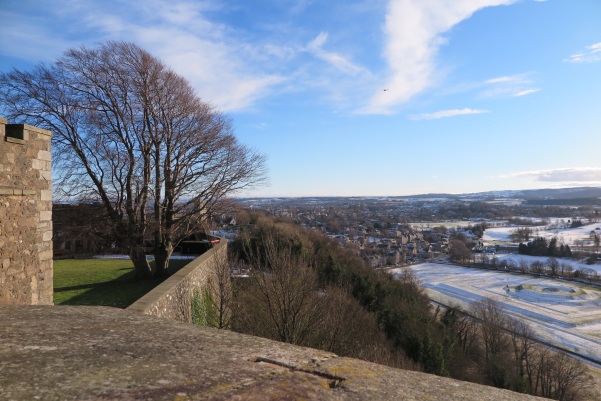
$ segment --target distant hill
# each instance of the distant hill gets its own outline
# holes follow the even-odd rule
[[[498,200],[500,199],[522,201],[529,204],[562,205],[601,205],[601,187],[575,187],[571,188],[567,188],[520,190],[508,190],[458,194],[440,193],[432,193],[402,196],[357,196],[289,197],[271,197],[265,198],[261,197],[245,198],[239,198],[244,202],[253,202],[301,200],[304,202],[337,202],[341,199],[367,200],[372,199],[384,199],[394,201],[412,200],[417,201],[421,200],[425,201],[454,200],[459,201]]]
[[[558,204],[575,205],[579,204],[592,205],[601,205],[601,187],[576,187],[574,188],[540,189],[524,190],[489,191],[485,192],[461,194],[454,194],[436,193],[415,195],[402,197],[408,199],[424,199],[441,198],[461,200],[468,200],[507,199],[523,200],[528,203],[537,204]]]
[[[522,191],[524,199],[573,199],[596,198],[601,198],[601,187],[579,187],[577,188],[549,189],[530,190]]]

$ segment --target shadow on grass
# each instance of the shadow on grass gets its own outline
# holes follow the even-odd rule
[[[162,277],[143,280],[136,280],[133,268],[124,268],[120,267],[113,270],[117,272],[125,271],[126,272],[108,281],[99,280],[95,282],[89,282],[89,276],[85,278],[85,272],[81,274],[81,284],[71,281],[67,284],[59,286],[55,285],[55,303],[65,305],[99,305],[126,308],[165,280],[168,277]],[[174,273],[189,263],[189,260],[172,260],[170,263],[170,274]],[[55,272],[55,275],[61,275],[60,269]]]

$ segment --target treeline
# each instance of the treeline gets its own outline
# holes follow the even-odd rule
[[[564,394],[576,394],[571,384],[560,390],[549,376],[554,367],[541,368],[537,379],[534,373],[535,359],[556,360],[552,353],[529,355],[530,377],[518,372],[517,362],[499,358],[500,352],[505,356],[510,337],[502,336],[493,351],[487,342],[489,327],[455,309],[436,312],[409,268],[394,277],[388,273],[369,269],[357,255],[317,232],[305,230],[287,222],[256,216],[231,246],[238,270],[248,272],[248,276],[234,279],[229,326],[236,331],[333,352],[342,356],[354,357],[391,366],[422,371],[529,393],[572,400]],[[578,371],[574,383],[584,379]],[[576,361],[562,357],[562,364]],[[543,379],[550,383],[543,389],[541,384]],[[543,366],[539,360],[536,367]]]
[[[499,303],[490,299],[484,299],[472,304],[468,313],[456,308],[449,308],[442,314],[441,322],[449,333],[448,341],[453,342],[453,364],[466,375],[460,379],[483,382],[498,387],[558,400],[580,400],[599,395],[591,393],[593,381],[583,364],[565,353],[553,351],[535,342],[533,332],[527,324],[507,316]],[[461,369],[462,366],[474,367],[472,369]]]
[[[575,270],[570,262],[560,259],[559,255],[569,256],[571,253],[569,246],[562,247],[560,244],[557,252],[552,253],[559,256],[550,256],[544,260],[533,260],[529,261],[524,258],[518,260],[508,259],[499,260],[496,256],[484,253],[475,253],[469,248],[474,244],[462,235],[454,235],[450,242],[449,256],[452,262],[468,266],[472,266],[484,268],[499,269],[510,272],[528,273],[538,275],[547,275],[551,277],[563,277],[569,279],[575,279],[586,280],[590,283],[599,281],[601,278],[597,272],[593,269],[587,268],[580,268]],[[539,250],[541,253],[537,256],[543,256],[549,252],[549,249],[555,249],[554,245],[544,246],[544,241],[540,241]],[[595,263],[594,256],[588,258],[587,262]]]
[[[568,244],[561,243],[558,247],[558,241],[557,237],[553,237],[550,241],[543,237],[537,237],[532,241],[525,243],[520,243],[518,247],[518,252],[524,255],[558,257],[572,257],[572,252]]]
[[[315,231],[308,231],[292,224],[259,216],[230,247],[238,261],[237,266],[246,266],[250,277],[234,280],[235,301],[233,307],[232,328],[237,331],[274,339],[280,341],[327,350],[343,356],[355,357],[396,367],[419,369],[420,363],[426,360],[421,334],[434,330],[435,322],[430,312],[429,300],[410,273],[397,280],[389,274],[367,268],[360,257]]]

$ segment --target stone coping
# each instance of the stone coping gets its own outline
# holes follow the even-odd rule
[[[304,399],[327,400],[441,400],[515,401],[540,399],[531,396],[436,376],[397,369],[349,358],[342,358],[327,352],[290,345],[256,337],[159,318],[117,308],[86,306],[0,306],[0,399],[22,401],[39,400],[163,400],[167,401],[216,400],[296,400]]]
[[[23,130],[26,131],[34,132],[40,134],[51,137],[53,133],[49,130],[26,124],[7,124],[5,119],[5,123],[7,126],[16,127],[22,127]],[[0,123],[2,123],[1,119],[0,118]]]

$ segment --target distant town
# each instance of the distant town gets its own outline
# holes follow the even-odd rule
[[[475,253],[490,253],[501,250],[517,252],[519,243],[525,239],[516,234],[511,241],[492,243],[481,240],[486,228],[501,227],[546,226],[553,218],[553,224],[568,227],[574,222],[601,222],[601,188],[573,188],[562,189],[488,192],[462,195],[432,194],[401,197],[314,197],[292,198],[255,198],[241,199],[240,203],[244,209],[262,212],[270,216],[286,219],[306,228],[319,231],[335,239],[346,247],[356,250],[371,267],[396,266],[448,256],[452,236],[462,236]],[[234,227],[244,221],[232,221],[231,217],[221,221],[222,235],[228,235],[227,226]],[[583,242],[578,249],[595,253],[594,238],[588,247]]]

